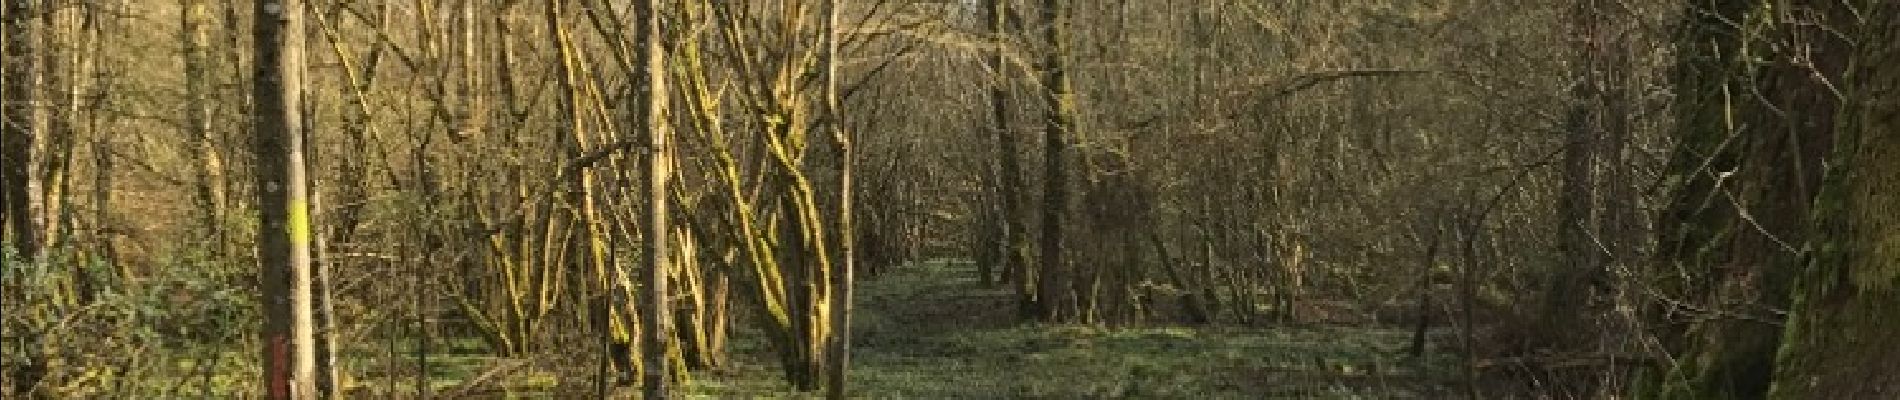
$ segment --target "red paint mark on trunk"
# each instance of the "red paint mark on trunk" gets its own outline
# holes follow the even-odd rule
[[[291,362],[289,354],[288,338],[284,335],[270,337],[267,344],[268,348],[269,360],[267,360],[266,383],[268,392],[267,397],[271,399],[290,399],[290,366]]]

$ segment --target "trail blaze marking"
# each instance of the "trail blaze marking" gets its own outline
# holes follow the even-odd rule
[[[309,243],[311,235],[307,201],[302,200],[298,200],[290,202],[288,213],[288,219],[286,228],[291,244],[305,244]]]
[[[272,336],[269,342],[269,357],[272,362],[268,363],[271,367],[267,374],[268,397],[272,399],[290,399],[290,358],[287,337],[283,335]]]

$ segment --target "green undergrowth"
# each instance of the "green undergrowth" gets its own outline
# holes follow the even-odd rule
[[[1092,327],[1017,324],[1007,291],[983,287],[974,280],[974,268],[952,260],[906,266],[862,285],[854,344],[851,392],[860,397],[883,398],[1433,398],[1448,396],[1454,361],[1445,355],[1416,361],[1398,353],[1409,337],[1405,331],[1384,329],[1334,328],[1146,327],[1113,329]],[[766,354],[740,354],[744,367],[723,373],[702,374],[689,389],[692,395],[708,397],[803,397],[785,389]]]
[[[1256,399],[1260,398],[1317,399],[1391,399],[1452,397],[1456,361],[1443,351],[1421,360],[1401,355],[1409,333],[1394,329],[1307,327],[1200,327],[1154,326],[1113,328],[1019,323],[1011,295],[1005,287],[988,287],[975,281],[975,268],[963,261],[941,260],[898,267],[859,286],[850,392],[854,398],[986,399],[1025,398]],[[441,337],[432,346],[427,377],[421,380],[411,343],[352,343],[339,357],[349,373],[344,383],[350,398],[420,397],[417,383],[426,381],[432,398],[591,398],[596,394],[597,348],[583,344],[525,361],[491,357],[476,339]],[[256,365],[252,342],[240,340],[221,346],[208,343],[145,357],[174,364],[112,393],[221,396],[251,393]],[[717,371],[696,371],[683,393],[690,398],[815,398],[789,390],[770,351],[755,331],[741,329],[732,339],[730,363]],[[621,388],[616,398],[634,394],[633,389]]]

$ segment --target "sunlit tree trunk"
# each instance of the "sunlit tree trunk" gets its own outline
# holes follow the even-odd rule
[[[88,139],[92,158],[93,174],[89,204],[92,210],[91,244],[97,248],[98,260],[110,266],[108,280],[122,282],[129,278],[126,267],[119,262],[119,253],[116,239],[111,227],[114,180],[113,149],[113,136],[101,129],[101,125],[107,118],[103,113],[93,112],[87,114],[86,125],[91,135]],[[110,92],[104,89],[117,83],[114,74],[99,66],[100,61],[95,60],[90,72],[94,90],[87,95],[85,100],[88,105],[103,104]],[[93,21],[86,29],[92,51],[96,52],[108,47],[102,36],[107,24],[113,24],[117,19],[99,18],[106,13],[99,4],[88,8]],[[118,27],[115,23],[113,28],[115,32]]]
[[[332,270],[334,262],[327,253],[328,234],[316,221],[325,221],[327,217],[323,212],[325,206],[321,180],[313,177],[309,181],[307,213],[313,221],[310,225],[311,233],[312,303],[314,331],[315,375],[316,398],[335,398],[337,392],[336,333]],[[306,172],[319,170],[317,160],[326,155],[311,146],[305,165]],[[315,143],[309,134],[309,130],[305,130],[304,143]],[[315,115],[313,111],[306,107],[305,116]]]
[[[635,5],[635,30],[642,66],[645,91],[635,99],[645,104],[636,104],[629,108],[645,111],[637,120],[640,125],[631,128],[645,131],[647,148],[642,159],[644,171],[643,193],[646,201],[641,248],[645,266],[646,302],[642,305],[640,315],[645,318],[642,347],[644,360],[643,394],[646,399],[663,399],[671,395],[668,355],[672,348],[671,313],[668,282],[672,265],[669,240],[673,232],[669,218],[669,183],[673,175],[670,136],[665,114],[665,105],[669,98],[665,79],[667,75],[660,0],[638,0]]]
[[[840,7],[841,0],[825,0],[823,7],[825,12],[822,30],[823,105],[821,114],[829,117],[829,132],[836,158],[838,177],[834,236],[839,241],[837,254],[832,255],[837,265],[832,270],[830,304],[831,342],[827,351],[826,398],[836,400],[845,399],[851,348],[853,301],[856,259],[855,254],[855,227],[853,174],[854,150],[840,102],[838,75],[839,71]]]
[[[108,248],[79,235],[82,229],[98,230],[98,226],[87,227],[79,205],[91,205],[78,200],[82,195],[75,186],[80,180],[75,168],[81,149],[91,147],[90,141],[102,134],[96,123],[98,116],[87,103],[98,99],[102,76],[97,72],[101,63],[100,17],[103,5],[76,1],[69,8],[62,28],[68,38],[66,59],[70,66],[65,72],[66,87],[61,118],[66,127],[66,133],[56,147],[58,154],[58,194],[65,209],[57,214],[49,213],[49,218],[58,218],[61,222],[54,225],[61,230],[62,245],[72,257],[90,260],[104,260]],[[68,267],[73,279],[72,287],[80,304],[92,304],[97,298],[103,284],[87,263],[73,263]]]
[[[620,346],[638,347],[642,328],[634,315],[631,285],[632,279],[620,265],[609,265],[607,239],[597,205],[597,176],[588,165],[577,164],[577,169],[564,171],[561,201],[564,207],[555,217],[572,221],[569,250],[574,251],[577,269],[571,270],[569,277],[586,276],[600,295],[619,293],[617,301],[609,302],[608,325],[599,333],[612,336],[608,340]],[[590,151],[591,115],[587,64],[571,29],[577,26],[567,21],[569,0],[546,0],[545,19],[549,39],[557,57],[554,67],[559,99],[556,143],[560,146],[560,154],[568,160],[578,160]],[[639,350],[628,348],[626,356],[614,355],[626,377],[641,376],[645,368],[656,366],[642,364],[637,357]],[[577,282],[575,286],[587,287],[585,283]]]
[[[214,242],[210,249],[214,257],[225,257],[223,233],[225,207],[222,156],[214,136],[212,104],[216,83],[212,74],[209,30],[211,26],[210,3],[204,0],[181,0],[180,54],[184,61],[185,97],[184,122],[192,160],[195,181],[194,196],[199,208],[198,218],[202,228]]]
[[[41,59],[39,70],[41,88],[38,97],[38,134],[35,166],[40,190],[37,194],[40,251],[66,253],[71,214],[65,210],[69,202],[71,160],[77,137],[79,77],[85,58],[77,49],[82,45],[77,29],[81,22],[80,3],[62,3],[57,0],[42,0],[40,43],[38,47]],[[83,288],[75,287],[72,293],[82,300],[92,295]]]
[[[322,228],[328,216],[324,212],[326,205],[323,193],[325,186],[320,174],[310,172],[306,180],[307,194],[306,213],[311,221],[307,225],[310,231],[311,301],[313,336],[315,398],[328,399],[336,397],[337,381],[335,315],[331,272],[334,261],[328,256],[329,231]],[[317,146],[312,127],[317,126],[316,113],[313,102],[305,101],[302,105],[301,117],[305,120],[301,135],[307,153],[302,160],[304,171],[322,171],[330,156]],[[302,33],[307,41],[321,41],[316,30],[306,29]],[[313,98],[310,86],[304,86],[301,98]]]
[[[260,212],[257,249],[262,270],[264,315],[263,356],[265,398],[275,399],[307,399],[316,397],[315,332],[312,304],[311,236],[303,135],[304,33],[302,0],[260,0],[255,3],[254,47],[257,63],[254,83],[254,150],[257,162],[256,190]]]

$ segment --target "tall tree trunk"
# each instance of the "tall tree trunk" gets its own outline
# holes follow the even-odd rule
[[[1010,106],[1009,74],[1005,72],[1004,49],[1006,29],[1009,19],[1008,0],[988,0],[984,9],[984,19],[993,44],[988,55],[988,65],[992,74],[989,95],[992,129],[998,144],[999,181],[1001,185],[998,194],[1003,218],[1000,239],[1002,243],[1001,266],[1012,279],[1018,300],[1019,314],[1025,319],[1038,317],[1035,283],[1037,277],[1031,273],[1026,217],[1021,200],[1025,189],[1020,159],[1019,140],[1011,128],[1013,118]]]
[[[1541,335],[1554,346],[1569,347],[1588,340],[1596,329],[1577,329],[1589,321],[1588,302],[1606,278],[1607,271],[1601,246],[1603,236],[1598,228],[1598,182],[1596,170],[1600,162],[1597,152],[1601,141],[1608,140],[1603,122],[1607,117],[1602,106],[1606,84],[1602,50],[1606,33],[1603,13],[1592,0],[1571,4],[1571,24],[1577,82],[1572,90],[1572,104],[1566,125],[1563,151],[1561,192],[1557,197],[1560,249],[1566,262],[1549,276]]]
[[[311,221],[306,225],[310,232],[310,248],[312,284],[311,308],[313,314],[315,382],[315,398],[328,399],[336,397],[337,376],[334,310],[331,274],[332,260],[327,256],[328,231],[320,228],[327,219],[327,215],[323,213],[325,207],[321,175],[312,174],[306,180],[307,195],[306,212]],[[327,157],[314,143],[313,133],[317,125],[315,105],[306,101],[301,104],[305,130],[301,130],[302,142],[306,144],[306,156],[302,159],[304,171],[321,171]],[[307,41],[317,41],[315,30],[302,31]],[[300,98],[311,98],[311,92],[306,85]]]
[[[1770,397],[1780,399],[1833,399],[1888,398],[1900,393],[1900,335],[1893,334],[1900,324],[1900,243],[1894,239],[1900,232],[1900,198],[1893,187],[1900,183],[1900,164],[1893,162],[1900,150],[1900,78],[1900,3],[1884,1],[1859,1],[1864,25],[1856,27],[1841,23],[1834,26],[1854,37],[1859,45],[1853,65],[1843,81],[1847,92],[1829,170],[1816,208],[1818,233],[1807,248],[1812,252],[1795,291]]]
[[[36,10],[33,0],[6,0],[0,7],[0,82],[0,118],[0,158],[6,161],[0,164],[0,225],[17,258],[0,262],[31,261],[39,258],[44,236],[39,230],[44,225],[40,219],[41,182],[37,172],[42,156],[39,152],[42,129],[34,106],[39,79],[33,14]],[[5,346],[19,346],[8,353],[27,355],[25,362],[17,365],[0,366],[0,378],[5,380],[11,393],[24,396],[35,389],[47,372],[46,362],[38,348],[39,337],[23,327],[9,327],[9,331],[26,332],[25,337],[9,341]],[[0,301],[11,303],[22,301],[21,291],[10,289],[25,287],[22,274],[6,273],[7,281],[0,284],[10,288],[0,295]],[[14,265],[1,266],[13,272]]]
[[[669,237],[674,233],[669,220],[669,182],[672,177],[671,145],[664,112],[669,98],[666,86],[665,48],[662,33],[660,0],[640,0],[635,3],[635,15],[638,49],[642,54],[645,89],[644,94],[635,98],[645,103],[629,108],[645,110],[637,120],[640,125],[633,128],[645,130],[647,148],[644,154],[644,195],[646,201],[642,253],[646,267],[646,300],[640,312],[645,321],[643,352],[644,360],[643,394],[646,399],[662,399],[671,396],[668,355],[673,346],[670,326],[672,314],[668,289],[668,273],[671,269]]]
[[[211,20],[209,3],[204,0],[181,0],[181,56],[184,62],[184,74],[186,94],[185,127],[194,169],[195,181],[194,196],[199,208],[199,222],[209,237],[216,238],[211,250],[213,258],[227,256],[223,238],[224,212],[224,191],[222,157],[214,137],[212,99],[216,83],[212,80],[209,35]]]
[[[855,226],[853,174],[854,150],[841,105],[838,85],[840,32],[843,28],[839,26],[841,0],[826,0],[823,7],[825,13],[823,27],[823,110],[821,114],[829,117],[830,135],[837,159],[838,179],[836,226],[835,234],[838,239],[837,265],[832,269],[830,305],[831,342],[827,351],[827,399],[845,400],[850,359],[854,286],[856,261],[855,250],[856,231]]]
[[[1653,272],[1658,278],[1677,282],[1671,290],[1692,301],[1696,308],[1663,310],[1662,321],[1687,317],[1689,325],[1665,327],[1665,341],[1682,347],[1680,361],[1664,373],[1658,392],[1662,398],[1762,398],[1768,392],[1782,329],[1774,325],[1777,310],[1785,309],[1799,261],[1798,250],[1813,231],[1807,217],[1818,190],[1822,158],[1831,146],[1838,103],[1834,93],[1847,63],[1847,39],[1834,32],[1834,26],[1853,17],[1840,2],[1831,0],[1779,0],[1772,8],[1759,0],[1694,0],[1685,14],[1687,31],[1678,41],[1679,143],[1667,172],[1678,188],[1662,216],[1658,253],[1671,268]],[[1711,309],[1723,315],[1705,315]]]
[[[313,271],[312,302],[314,330],[316,397],[326,399],[337,397],[338,369],[336,361],[336,325],[331,272],[334,261],[327,255],[328,231],[316,228],[319,224],[312,222],[311,254]],[[325,206],[323,198],[321,180],[312,178],[310,182],[308,212],[313,221],[325,221],[327,217],[322,211]],[[320,153],[313,148],[306,164],[306,170],[321,170],[314,167]],[[315,142],[309,136],[306,129],[305,143]],[[315,113],[306,108],[306,117]]]
[[[271,399],[307,399],[316,397],[315,328],[312,303],[311,236],[303,138],[304,31],[303,18],[304,7],[301,0],[260,0],[255,3],[254,50],[257,59],[254,86],[255,155],[259,166],[256,181],[260,212],[257,251],[260,258],[264,306],[263,355],[265,397]]]
[[[38,57],[34,14],[36,9],[34,0],[7,0],[0,8],[5,13],[0,18],[0,47],[0,77],[6,81],[0,87],[0,158],[8,159],[0,173],[0,190],[4,190],[4,210],[0,210],[0,218],[4,219],[11,243],[17,256],[24,260],[38,259],[45,233],[38,231],[44,224],[41,219],[41,184],[39,170],[42,129],[35,104],[39,85]]]
[[[92,212],[90,232],[92,245],[96,246],[99,262],[110,267],[106,282],[126,282],[129,277],[128,267],[119,261],[119,252],[111,222],[114,183],[113,176],[114,170],[112,160],[113,146],[112,135],[103,134],[102,125],[110,118],[99,112],[90,112],[85,120],[93,166],[93,178],[89,202]],[[104,32],[110,29],[118,30],[118,18],[102,18],[112,10],[105,9],[105,4],[87,7],[91,21],[86,28],[90,52],[98,52],[108,47]],[[89,72],[93,88],[84,101],[89,108],[104,104],[116,82],[115,74],[99,65],[104,61],[94,60]]]
[[[1044,190],[1041,241],[1041,270],[1038,281],[1038,301],[1042,317],[1048,321],[1059,321],[1073,316],[1075,293],[1071,293],[1070,274],[1064,261],[1064,243],[1063,224],[1069,196],[1067,163],[1066,159],[1071,133],[1074,128],[1074,113],[1067,72],[1063,59],[1066,47],[1063,43],[1065,31],[1061,0],[1043,0],[1040,11],[1043,33],[1044,57],[1041,68],[1045,109],[1044,156]]]
[[[243,24],[244,20],[240,16],[244,1],[224,1],[222,5],[223,40],[224,44],[223,64],[228,70],[230,82],[225,102],[219,105],[229,108],[222,114],[230,116],[230,125],[248,128],[253,122],[254,109],[253,89],[244,84],[252,79],[253,70],[259,67],[246,56],[253,56],[251,48],[245,46],[243,39],[248,31]],[[256,160],[234,157],[235,161],[227,163],[221,172],[227,177],[223,184],[223,192],[228,195],[223,200],[228,208],[245,209],[244,204],[237,201],[246,197],[229,197],[232,192],[239,192],[239,181],[247,171],[233,165]],[[242,144],[243,129],[225,129],[219,131],[219,147],[228,155],[239,155]],[[243,260],[238,249],[240,239],[227,234],[219,245],[226,253],[229,261]]]
[[[109,246],[102,246],[90,237],[81,238],[78,234],[82,227],[82,214],[76,206],[81,195],[74,187],[80,178],[74,173],[74,165],[80,162],[78,152],[82,145],[90,149],[92,140],[102,134],[97,123],[99,117],[87,103],[102,104],[96,102],[104,91],[103,76],[99,72],[103,46],[101,42],[101,9],[105,5],[83,2],[74,4],[69,11],[67,30],[70,42],[68,62],[72,65],[67,71],[67,90],[65,94],[64,118],[68,131],[60,147],[60,195],[67,208],[59,214],[66,246],[75,249],[74,254],[85,254],[82,258],[90,260],[106,260],[111,253]],[[70,266],[77,297],[82,304],[90,304],[95,301],[102,285],[99,274],[93,272],[90,263],[74,263]],[[99,229],[96,225],[87,230],[95,232]]]
[[[40,252],[64,247],[68,218],[64,208],[68,198],[70,161],[75,141],[74,122],[77,110],[74,95],[78,93],[77,79],[81,57],[76,50],[77,4],[61,4],[56,0],[42,0],[39,50],[41,61],[38,72],[40,76],[36,126],[42,127],[38,132],[35,166],[39,184],[37,213]],[[85,298],[88,294],[79,291],[78,297]]]

